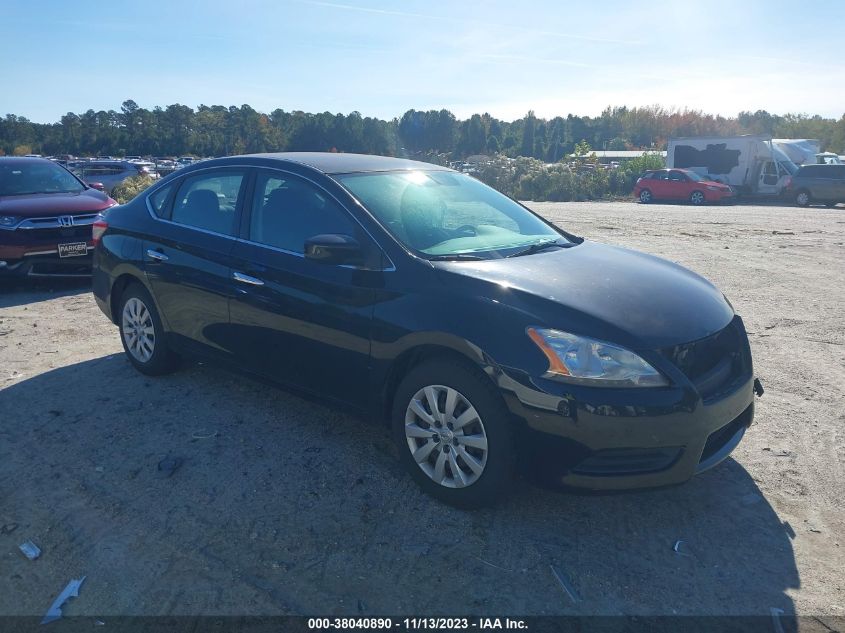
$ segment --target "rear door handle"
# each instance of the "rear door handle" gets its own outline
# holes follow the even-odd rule
[[[159,261],[166,261],[170,258],[163,253],[152,249],[148,249],[145,254],[151,259]]]
[[[232,272],[233,279],[239,282],[251,285],[258,286],[263,286],[265,282],[260,279],[238,272]]]

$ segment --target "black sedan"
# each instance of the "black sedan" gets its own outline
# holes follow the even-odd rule
[[[128,204],[111,209],[94,226],[94,294],[101,309],[118,326],[128,359],[140,372],[156,375],[174,370],[182,356],[211,358],[390,423],[404,464],[423,489],[449,503],[465,506],[488,504],[503,495],[517,464],[527,461],[562,485],[598,489],[622,489],[679,483],[727,458],[752,421],[754,382],[750,350],[743,322],[723,295],[705,279],[677,265],[646,254],[583,240],[551,225],[525,207],[470,177],[435,165],[383,157],[344,154],[292,153],[232,157],[207,161],[167,177]]]

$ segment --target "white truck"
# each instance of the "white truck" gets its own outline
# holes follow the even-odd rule
[[[817,157],[821,150],[821,145],[820,141],[813,139],[771,139],[775,146],[780,149],[798,166],[818,163]]]
[[[798,168],[770,137],[745,135],[730,137],[690,137],[669,139],[666,163],[668,168],[682,168],[689,169],[708,179],[730,185],[738,194],[779,196],[783,192],[789,177],[795,174]]]

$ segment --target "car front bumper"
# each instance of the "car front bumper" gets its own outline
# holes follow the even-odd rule
[[[730,327],[740,346],[719,384],[714,383],[711,370],[701,381],[679,379],[676,371],[672,386],[663,388],[619,389],[576,386],[541,378],[532,378],[506,369],[499,375],[498,382],[508,407],[525,431],[521,438],[527,465],[545,480],[563,486],[599,490],[618,490],[657,487],[681,483],[727,459],[753,421],[755,384],[747,340],[741,320],[737,317]]]
[[[709,191],[709,189],[705,195],[706,200],[712,202],[718,202],[729,201],[735,199],[735,194],[732,190],[730,191]]]
[[[89,277],[91,273],[93,247],[89,241],[87,245],[87,254],[70,257],[59,257],[57,244],[51,247],[11,252],[0,245],[0,277]]]
[[[0,230],[0,276],[50,276],[73,277],[90,275],[93,249],[92,226],[97,217],[98,212],[92,211],[71,216],[26,218],[15,230]],[[83,243],[85,247],[85,254],[60,257],[59,252],[60,246],[78,245],[81,252]],[[60,219],[68,219],[69,225],[60,224]]]

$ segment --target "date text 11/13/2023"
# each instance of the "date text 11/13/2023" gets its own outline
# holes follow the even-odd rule
[[[308,618],[308,628],[312,630],[328,630],[332,629],[359,630],[387,630],[398,629],[407,631],[418,630],[468,629],[489,630],[525,630],[529,627],[523,619],[489,617],[477,618],[412,617],[394,621],[390,618],[364,617],[357,618]]]

